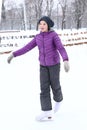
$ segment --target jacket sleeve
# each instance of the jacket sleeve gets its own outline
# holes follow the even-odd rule
[[[26,53],[38,45],[36,43],[36,38],[35,38],[23,47],[18,50],[13,52],[14,57],[22,55]]]
[[[55,34],[54,39],[54,43],[55,45],[58,50],[58,51],[62,57],[63,61],[68,60],[69,60],[68,55],[62,43],[60,38],[59,38],[58,34]]]

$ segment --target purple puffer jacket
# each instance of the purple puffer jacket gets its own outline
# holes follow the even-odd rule
[[[68,56],[66,51],[64,47],[61,42],[60,38],[59,38],[57,33],[54,31],[51,31],[47,32],[41,32],[41,33],[36,35],[33,40],[32,40],[26,45],[22,48],[14,52],[13,53],[14,57],[22,55],[29,51],[35,47],[38,46],[39,52],[39,60],[41,65],[45,66],[49,66],[54,65],[60,62],[60,54],[62,57],[63,61],[68,60]]]

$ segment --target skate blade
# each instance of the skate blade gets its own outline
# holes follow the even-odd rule
[[[53,121],[53,117],[45,117],[39,120],[36,121],[42,122]]]
[[[52,117],[48,117],[48,119],[52,119]]]

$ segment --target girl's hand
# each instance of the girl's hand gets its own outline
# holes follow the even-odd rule
[[[10,65],[11,60],[14,58],[14,55],[12,54],[8,57],[7,61]]]
[[[65,72],[68,72],[70,69],[69,62],[68,61],[64,61],[64,68]]]

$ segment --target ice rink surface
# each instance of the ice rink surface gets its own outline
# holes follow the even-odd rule
[[[0,130],[52,130],[87,130],[87,103],[86,98],[87,100],[87,57],[87,45],[77,45],[79,46],[66,47],[66,49],[68,53],[70,61],[70,71],[67,73],[64,71],[62,59],[61,60],[61,66],[60,79],[64,98],[63,103],[58,113],[54,116],[54,120],[50,121],[38,122],[35,119],[36,116],[40,111],[39,92],[40,94],[39,83],[39,69],[38,52],[37,48],[34,49],[28,53],[22,56],[13,59],[13,60],[10,65],[7,62],[7,58],[10,54],[6,54],[0,55]]]

